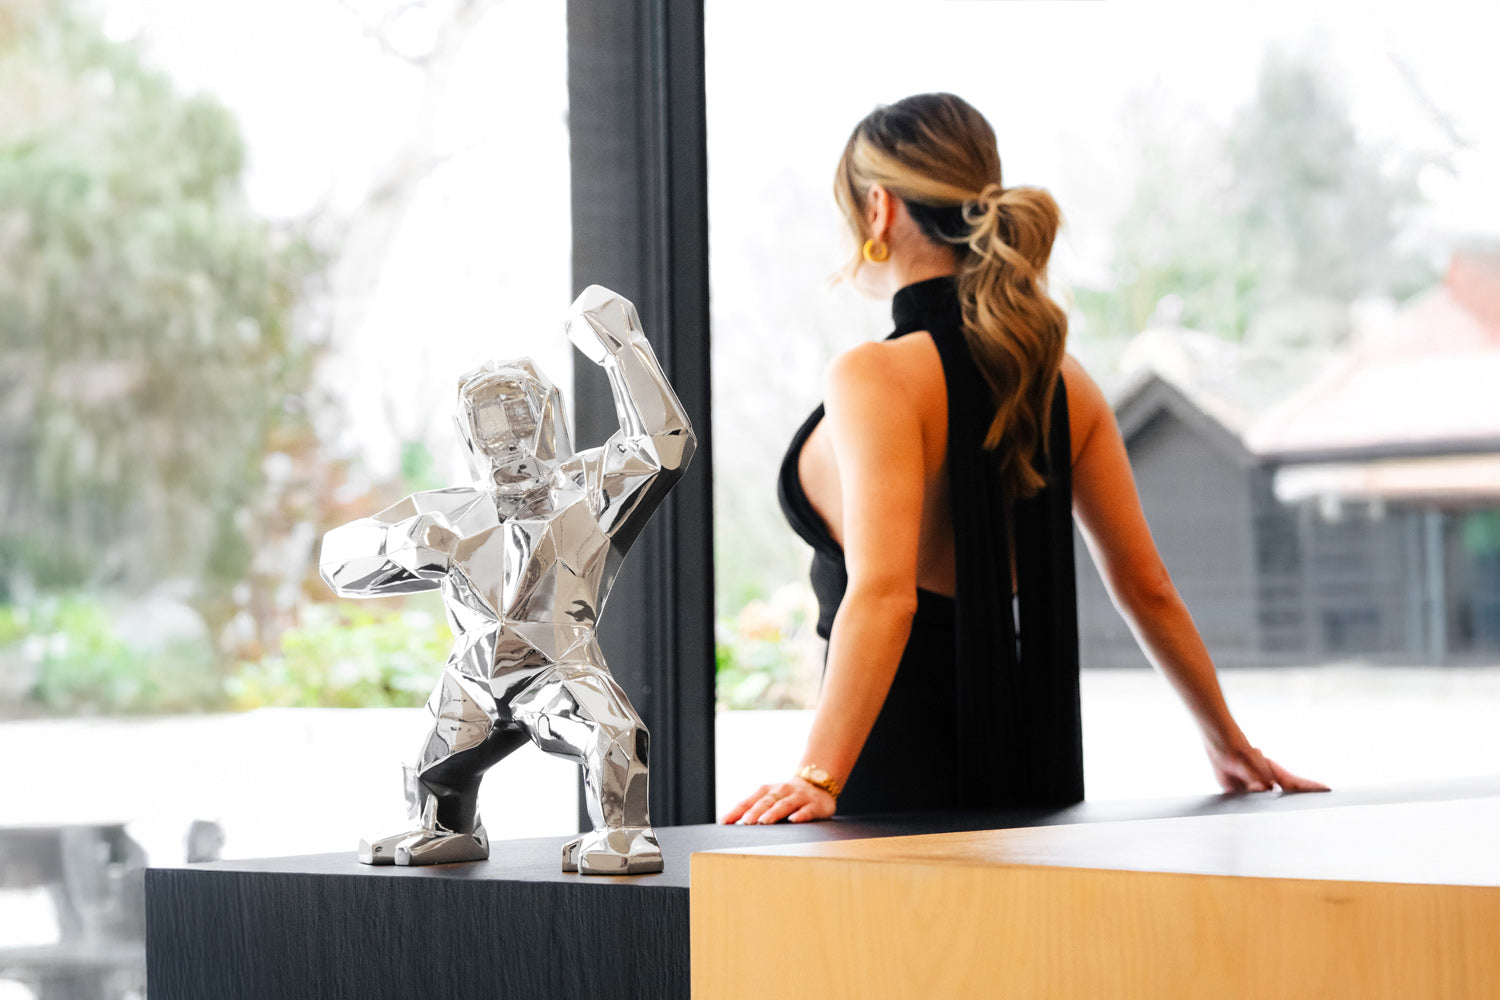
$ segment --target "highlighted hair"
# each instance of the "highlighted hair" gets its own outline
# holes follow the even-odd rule
[[[931,240],[952,245],[959,263],[958,284],[965,340],[991,389],[996,409],[984,446],[998,454],[1003,484],[1011,496],[1031,496],[1046,484],[1032,459],[1039,445],[1045,452],[1055,387],[1064,353],[1067,315],[1046,291],[1046,270],[1062,213],[1050,193],[1035,187],[1004,188],[994,132],[980,112],[958,97],[942,93],[918,95],[875,110],[854,128],[836,171],[835,196],[860,245],[872,236],[863,207],[870,188],[878,183],[903,201],[914,221]],[[864,263],[856,254],[850,274]]]

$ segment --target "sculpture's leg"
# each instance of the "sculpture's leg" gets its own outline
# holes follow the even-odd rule
[[[584,770],[586,803],[595,829],[564,847],[563,870],[592,874],[634,874],[662,871],[661,855],[648,815],[648,732],[625,695],[606,670],[588,663],[554,667],[519,695],[512,706],[515,719],[530,730],[531,737],[544,751],[579,761]]]
[[[515,724],[496,724],[493,701],[483,685],[450,669],[445,671],[427,705],[435,717],[434,727],[423,745],[416,766],[405,769],[408,816],[418,824],[415,828],[360,843],[360,861],[372,864],[418,865],[487,859],[488,837],[477,813],[477,795],[484,771],[526,742],[528,734]]]

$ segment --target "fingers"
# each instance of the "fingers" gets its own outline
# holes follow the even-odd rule
[[[1228,793],[1235,794],[1264,789],[1255,787],[1258,782],[1253,770],[1246,758],[1237,754],[1227,754],[1214,761],[1216,774],[1221,788]]]
[[[761,794],[752,798],[740,821],[745,824],[772,823],[786,815],[788,810],[781,808],[783,800],[787,797],[787,785],[762,786]]]
[[[1236,793],[1269,791],[1276,786],[1275,777],[1264,756],[1241,736],[1228,745],[1209,752],[1215,763],[1221,787],[1227,792]]]
[[[1251,772],[1247,782],[1247,789],[1252,792],[1263,792],[1272,790],[1276,784],[1274,775],[1265,757],[1258,748],[1250,747],[1248,754],[1247,763]]]
[[[1216,772],[1222,789],[1228,793],[1263,792],[1279,788],[1285,793],[1318,792],[1329,791],[1328,786],[1314,780],[1301,777],[1290,772],[1251,746],[1236,753],[1225,754],[1216,761]]]
[[[1330,791],[1327,785],[1295,775],[1268,758],[1259,749],[1251,747],[1245,761],[1250,771],[1244,778],[1246,791],[1257,792],[1269,791],[1279,787],[1283,792],[1292,793]]]
[[[773,786],[763,785],[750,796],[738,803],[721,818],[720,822],[726,824],[765,825],[787,820],[798,822],[827,818],[833,814],[835,807],[834,799],[824,791],[799,780]]]
[[[761,824],[769,824],[781,821],[806,805],[806,796],[794,790],[788,785],[782,785],[777,788],[773,794],[781,793],[771,806],[762,812],[756,821]]]
[[[822,812],[817,802],[810,802],[800,808],[789,816],[788,820],[793,823],[798,823],[827,818],[831,814]]]
[[[1275,762],[1267,758],[1266,762],[1274,777],[1277,785],[1285,792],[1291,793],[1308,792],[1327,792],[1331,789],[1325,784],[1293,774]]]
[[[770,789],[770,785],[762,785],[753,794],[742,800],[733,807],[719,821],[724,824],[733,824],[739,821]]]

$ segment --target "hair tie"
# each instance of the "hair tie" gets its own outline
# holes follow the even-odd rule
[[[1010,212],[1004,202],[1006,191],[999,183],[989,183],[962,206],[964,218],[971,228],[982,226],[986,228],[997,227],[1001,217],[1008,221]],[[990,222],[991,216],[996,221]]]
[[[1037,268],[1015,246],[1017,236],[1016,221],[1009,203],[1018,189],[1006,189],[996,181],[985,186],[974,199],[964,203],[964,217],[970,228],[969,249],[983,258],[1007,265],[1023,277],[1032,278],[1037,277]]]

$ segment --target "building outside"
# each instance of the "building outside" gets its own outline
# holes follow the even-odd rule
[[[1442,283],[1367,331],[1321,377],[1256,417],[1218,391],[1235,364],[1214,354],[1192,330],[1172,333],[1179,352],[1137,374],[1116,395],[1116,412],[1157,543],[1218,664],[1230,667],[1356,659],[1405,665],[1493,662],[1500,657],[1500,257],[1474,252],[1456,254]],[[1080,633],[1085,666],[1140,666],[1141,656],[1079,545]],[[1186,351],[1195,363],[1173,364]]]

